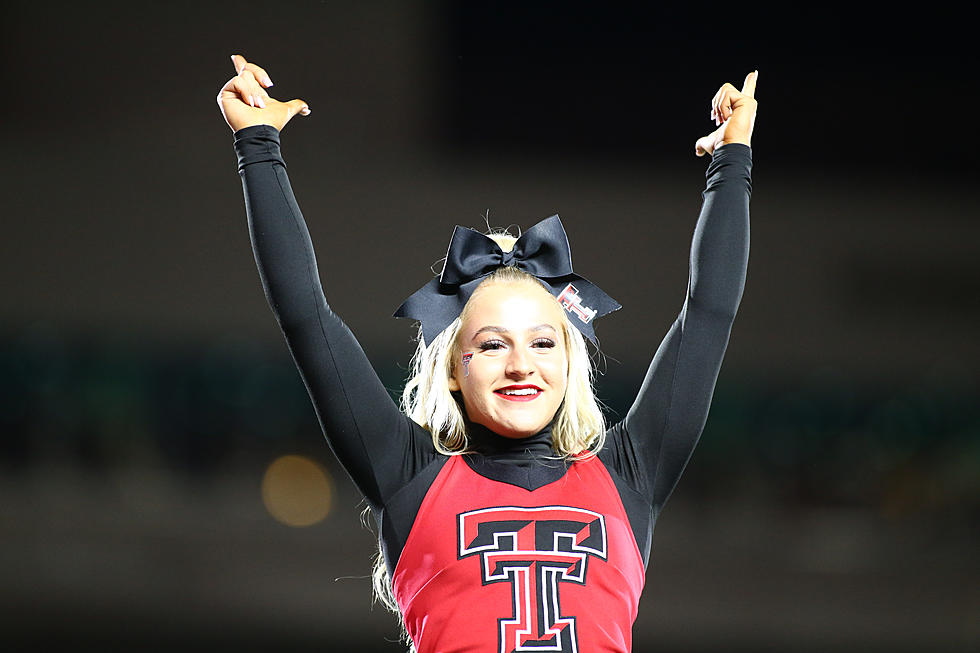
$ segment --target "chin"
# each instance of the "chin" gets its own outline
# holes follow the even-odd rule
[[[496,424],[488,428],[505,437],[516,439],[523,439],[535,435],[547,426],[547,422],[540,425],[532,425],[528,426],[521,424],[512,425]]]
[[[539,431],[529,431],[525,432],[521,431],[512,431],[506,430],[502,433],[497,431],[499,435],[506,438],[513,439],[523,439],[532,436]]]

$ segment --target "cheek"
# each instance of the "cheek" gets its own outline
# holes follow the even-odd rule
[[[563,387],[567,385],[569,367],[567,357],[565,356],[554,356],[540,362],[540,368],[545,375],[552,386]]]

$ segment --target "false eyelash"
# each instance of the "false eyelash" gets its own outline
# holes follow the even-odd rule
[[[482,351],[495,350],[505,347],[507,344],[500,340],[494,339],[492,340],[488,340],[478,345]],[[541,338],[531,342],[532,346],[539,345],[545,345],[545,348],[553,348],[557,346],[557,344],[554,340],[547,338]]]

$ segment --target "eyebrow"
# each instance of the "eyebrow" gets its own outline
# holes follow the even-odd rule
[[[504,327],[494,326],[484,326],[475,332],[473,336],[474,338],[484,332],[491,332],[505,334],[511,333],[510,331]],[[536,332],[546,330],[550,330],[556,333],[558,332],[551,324],[540,324],[528,329],[532,332]]]

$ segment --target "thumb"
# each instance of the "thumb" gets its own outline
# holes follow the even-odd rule
[[[308,105],[305,101],[298,99],[294,99],[287,102],[281,103],[286,109],[286,114],[283,119],[283,126],[291,120],[297,114],[306,116],[310,114],[310,110]]]
[[[700,157],[706,155],[712,155],[715,148],[720,141],[728,123],[724,123],[710,134],[697,139],[695,146],[695,154]]]
[[[705,154],[712,154],[715,140],[714,134],[702,137],[697,140],[695,146],[695,155],[702,158]]]
[[[305,116],[309,115],[311,111],[307,103],[300,99],[294,99],[286,103],[290,111],[290,115],[300,114]]]
[[[758,74],[758,70],[755,70],[747,75],[743,84],[742,94],[754,99],[754,96]]]

